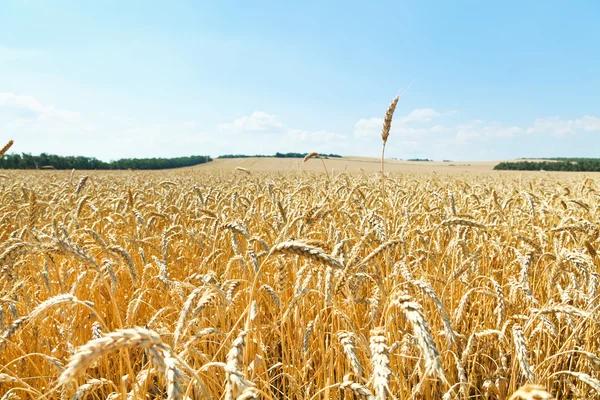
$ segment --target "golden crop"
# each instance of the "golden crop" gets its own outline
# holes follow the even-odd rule
[[[53,171],[7,172],[0,179],[0,392],[6,398],[126,399],[131,398],[326,399],[507,399],[524,384],[514,398],[589,398],[597,397],[600,339],[598,311],[598,181],[576,175],[561,181],[549,175],[391,175],[382,182],[381,175],[352,174],[203,172],[201,168],[175,171],[90,173],[89,177]]]

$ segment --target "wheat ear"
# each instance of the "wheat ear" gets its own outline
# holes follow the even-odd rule
[[[274,246],[271,250],[270,254],[275,254],[279,253],[286,254],[292,254],[308,258],[315,261],[325,264],[337,269],[343,269],[343,265],[336,259],[325,252],[325,251],[318,247],[308,245],[302,242],[296,241],[286,241]]]
[[[227,355],[225,369],[227,378],[226,393],[225,400],[230,400],[237,399],[247,388],[255,386],[252,383],[246,380],[244,374],[240,371],[243,361],[243,351],[248,331],[241,331],[234,341],[230,350]]]
[[[389,353],[389,348],[387,344],[387,339],[383,328],[376,328],[370,331],[371,336],[370,340],[371,362],[373,370],[372,377],[372,382],[375,393],[375,398],[378,400],[384,400],[391,396],[391,393],[389,387],[389,380],[392,373],[390,368]]]
[[[517,324],[512,326],[513,339],[514,343],[517,357],[521,371],[524,377],[531,383],[535,383],[535,375],[529,361],[529,354],[527,341],[524,334],[523,330],[521,326]]]
[[[160,337],[156,332],[140,328],[119,330],[107,334],[101,338],[92,340],[78,349],[76,353],[71,358],[67,366],[59,378],[58,383],[61,385],[66,384],[80,375],[96,360],[101,356],[120,349],[129,348],[148,348],[153,346],[170,351],[170,347],[162,341]]]
[[[337,333],[338,338],[343,348],[345,354],[352,367],[354,374],[359,378],[363,378],[364,371],[361,363],[356,354],[356,349],[355,345],[354,334],[347,332],[342,331]]]
[[[376,398],[373,395],[368,389],[356,382],[351,381],[347,380],[339,384],[339,388],[350,392],[357,398],[360,400],[371,400]]]
[[[243,172],[249,175],[252,173],[247,169],[242,167],[236,167],[235,170]]]
[[[428,374],[438,378],[443,382],[448,383],[445,376],[440,360],[440,354],[433,339],[430,328],[421,311],[421,307],[418,303],[411,301],[410,296],[406,295],[398,298],[395,302],[402,309],[403,313],[412,325],[415,336],[425,358],[425,369]]]
[[[526,384],[520,388],[510,396],[508,400],[549,400],[554,399],[554,396],[547,392],[543,386],[531,384]]]
[[[11,148],[14,143],[14,141],[13,140],[9,140],[9,142],[1,149],[0,150],[0,158],[2,158],[7,151]]]

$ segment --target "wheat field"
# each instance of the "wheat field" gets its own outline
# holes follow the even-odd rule
[[[598,181],[578,174],[559,180],[549,175],[478,175],[391,174],[382,181],[381,174],[336,174],[332,176],[314,172],[254,173],[250,170],[198,171],[114,172],[6,171],[0,178],[0,392],[4,399],[152,399],[156,398],[269,399],[422,399],[595,398],[600,388],[598,379],[600,332],[598,324]]]
[[[266,157],[250,157],[248,158],[216,159],[209,163],[194,167],[185,167],[190,170],[201,169],[205,171],[221,171],[226,170],[230,171],[238,167],[246,168],[254,172],[299,172],[304,171],[323,172],[323,167],[319,159],[311,159],[303,164],[302,159]],[[461,174],[474,172],[479,173],[500,173],[492,170],[498,161],[460,162],[446,162],[438,161],[426,162],[386,159],[385,164],[386,172],[397,173],[422,173]],[[369,157],[344,156],[343,158],[330,158],[325,160],[328,171],[333,171],[337,174],[341,172],[374,174],[379,172],[381,168],[381,159]]]

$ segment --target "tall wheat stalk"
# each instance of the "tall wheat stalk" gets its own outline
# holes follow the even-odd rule
[[[392,101],[388,107],[386,111],[383,123],[382,131],[381,135],[382,139],[381,171],[381,191],[382,203],[384,219],[384,229],[387,236],[387,204],[385,182],[386,177],[385,176],[385,149],[387,141],[389,136],[392,123],[393,115],[398,102],[400,96],[396,96]]]
[[[309,153],[304,157],[303,162],[305,162],[312,158],[319,158],[321,162],[328,180],[331,185],[331,179],[323,159],[319,154],[318,152],[312,152],[310,153]]]

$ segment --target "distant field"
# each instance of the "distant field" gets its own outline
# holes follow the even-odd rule
[[[232,170],[239,166],[256,172],[291,171],[324,171],[320,159],[311,159],[304,163],[302,159],[280,158],[240,158],[238,159],[216,159],[209,164],[193,167],[212,170]],[[479,162],[427,162],[386,160],[385,172],[443,172],[447,173],[458,172],[477,172],[492,171],[497,162],[493,161]],[[339,159],[332,158],[324,160],[330,173],[332,168],[336,173],[345,171],[350,172],[363,172],[371,173],[379,171],[381,167],[379,159],[363,157],[346,157]]]
[[[533,175],[546,174],[552,176],[573,176],[579,174],[587,176],[595,176],[598,172],[538,171],[495,171],[494,167],[501,161],[493,161],[473,162],[469,161],[453,162],[442,162],[436,161],[430,162],[394,160],[386,159],[385,171],[392,173],[404,173],[417,174],[421,173],[440,174],[461,174],[480,173],[493,175],[504,174]],[[282,158],[240,158],[236,159],[216,159],[210,163],[188,168],[200,171],[232,171],[239,166],[253,172],[271,172],[310,171],[323,172],[323,165],[319,159],[311,159],[304,163],[302,159]],[[330,174],[333,170],[336,174],[346,171],[350,173],[365,173],[370,174],[380,172],[381,164],[379,159],[364,157],[344,157],[339,159],[333,158],[323,160]]]

